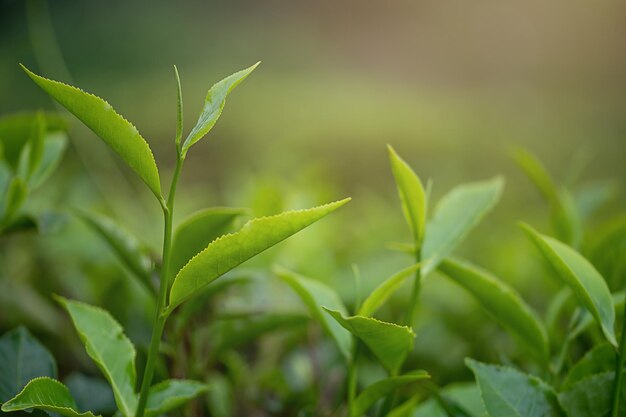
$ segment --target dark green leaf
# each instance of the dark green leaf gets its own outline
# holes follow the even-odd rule
[[[189,380],[181,380],[169,379],[155,385],[150,388],[146,409],[145,417],[156,417],[180,407],[199,395],[205,393],[209,390],[209,386],[203,383]]]

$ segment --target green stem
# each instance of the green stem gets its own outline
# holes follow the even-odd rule
[[[416,271],[407,311],[405,319],[405,325],[412,327],[418,305],[418,301],[421,289],[421,266]],[[417,246],[415,260],[418,265],[421,261],[421,247]]]
[[[360,352],[359,341],[355,338],[353,338],[354,344],[352,352],[352,358],[349,364],[348,371],[348,403],[349,417],[353,417],[353,411],[354,401],[356,397],[357,389],[357,382],[358,378],[357,371],[357,363]]]
[[[623,374],[624,365],[626,361],[626,308],[624,312],[622,328],[622,333],[620,339],[619,352],[617,356],[614,381],[612,407],[611,417],[618,417],[619,413]]]
[[[164,219],[163,260],[162,264],[158,298],[156,307],[154,324],[152,332],[150,345],[140,391],[140,395],[136,412],[134,417],[143,417],[150,387],[152,382],[156,360],[159,353],[159,349],[166,321],[169,315],[166,309],[169,284],[169,276],[168,272],[170,260],[172,233],[172,223],[175,197],[177,185],[184,160],[179,153],[174,173],[171,184],[167,202],[160,200],[163,211]]]

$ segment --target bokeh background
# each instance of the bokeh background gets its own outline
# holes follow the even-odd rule
[[[434,201],[455,184],[503,175],[508,182],[501,202],[459,251],[500,274],[522,292],[542,312],[556,287],[533,285],[545,279],[530,247],[515,224],[521,218],[546,231],[549,227],[548,207],[511,158],[511,149],[522,146],[542,160],[555,179],[576,194],[590,184],[605,183],[613,198],[606,204],[605,213],[624,212],[626,182],[626,47],[625,2],[608,0],[506,1],[419,0],[375,1],[163,1],[42,1],[0,0],[0,113],[55,107],[18,67],[19,62],[47,77],[69,82],[104,98],[138,127],[153,149],[166,184],[173,169],[176,95],[173,67],[176,63],[182,77],[186,133],[193,126],[210,84],[261,59],[263,64],[230,96],[223,115],[209,136],[191,150],[183,173],[178,217],[208,205],[249,206],[254,214],[267,214],[351,196],[354,200],[337,215],[283,245],[278,261],[336,286],[348,302],[354,299],[352,263],[362,272],[364,292],[410,261],[387,249],[388,242],[409,240],[388,164],[386,144],[392,144],[424,180],[432,179]],[[69,152],[50,186],[40,194],[59,207],[81,207],[99,210],[115,217],[156,249],[160,246],[160,209],[134,176],[91,133],[74,121]],[[422,357],[445,379],[462,367],[462,358],[472,353],[462,335],[484,316],[467,314],[474,304],[450,285],[435,279],[426,286]],[[79,249],[86,260],[78,267],[56,265],[48,271],[63,277],[64,291],[114,304],[107,291],[90,289],[85,280],[111,272],[96,259],[107,251],[80,233],[68,231],[62,240],[45,243],[47,258],[75,255]],[[446,360],[436,357],[444,348],[450,351]],[[277,299],[268,294],[264,302],[273,306]],[[603,211],[589,225],[603,221]],[[18,316],[5,317],[5,322],[18,321]]]

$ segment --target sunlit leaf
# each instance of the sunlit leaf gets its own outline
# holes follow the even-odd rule
[[[146,417],[156,417],[180,407],[201,394],[206,393],[209,389],[209,385],[197,381],[169,379],[161,382],[151,387],[148,396],[146,407]]]
[[[617,346],[614,329],[615,311],[613,299],[605,281],[590,262],[572,248],[557,240],[539,233],[527,225],[522,225],[525,232],[556,271],[566,285],[571,288],[581,304],[590,311],[601,327],[607,339],[612,345]]]
[[[391,297],[393,293],[399,289],[408,277],[412,276],[419,268],[421,264],[415,264],[398,272],[385,280],[377,287],[370,294],[361,305],[358,314],[364,316],[371,316]]]
[[[393,392],[399,388],[409,384],[430,378],[427,372],[421,370],[402,375],[384,379],[373,384],[364,389],[357,397],[350,412],[350,417],[359,417],[363,415],[380,399]]]
[[[47,377],[39,377],[30,381],[19,394],[2,405],[2,411],[6,412],[32,409],[34,408],[56,413],[68,417],[95,417],[91,412],[80,413],[77,409],[76,404],[70,393],[68,388],[58,381]]]
[[[224,274],[242,263],[291,236],[347,203],[350,199],[346,199],[309,209],[284,212],[274,216],[257,218],[248,222],[237,232],[225,235],[213,241],[202,251],[196,255],[179,271],[174,280],[170,293],[170,301],[169,310],[174,308],[192,296],[196,292]]]
[[[175,143],[178,149],[180,149],[180,144],[182,139],[183,129],[183,107],[182,90],[181,83],[178,70],[175,64],[174,69],[177,86],[177,121],[176,130]]]
[[[157,167],[150,147],[134,126],[120,115],[104,100],[96,96],[69,85],[42,77],[33,73],[23,66],[22,67],[31,79],[53,98],[79,119],[115,151],[142,179],[151,190],[157,198],[161,198],[161,186]]]

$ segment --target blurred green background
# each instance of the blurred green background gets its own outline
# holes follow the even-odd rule
[[[0,114],[54,106],[17,66],[19,62],[47,77],[66,81],[107,99],[120,113],[133,122],[152,147],[166,184],[173,168],[176,107],[173,64],[177,64],[182,79],[187,133],[194,123],[210,84],[261,59],[263,63],[229,98],[223,115],[207,139],[191,150],[181,181],[178,217],[209,205],[249,206],[254,214],[266,214],[352,196],[354,201],[335,216],[283,245],[279,262],[337,286],[348,301],[354,298],[351,265],[356,263],[364,278],[364,292],[410,261],[386,248],[389,242],[408,240],[384,145],[392,144],[424,180],[432,178],[434,201],[455,184],[503,174],[508,182],[501,202],[460,251],[514,283],[541,312],[556,287],[533,287],[533,283],[545,279],[530,247],[515,224],[520,218],[547,230],[549,208],[510,158],[510,149],[520,146],[536,154],[558,181],[576,192],[592,182],[609,180],[614,199],[604,209],[606,213],[624,211],[626,183],[626,27],[623,23],[626,3],[616,0],[590,3],[582,0],[533,1],[336,1],[297,2],[284,0],[201,2],[53,1],[2,0],[0,11]],[[72,119],[72,146],[52,184],[41,193],[58,206],[92,208],[110,214],[157,249],[160,243],[160,209],[134,176],[92,134]],[[426,326],[420,333],[423,362],[458,369],[469,353],[462,343],[463,328],[447,334],[440,326],[459,327],[459,321],[437,322],[441,310],[468,323],[480,322],[484,316],[467,317],[468,298],[445,282],[425,288]],[[85,243],[85,234],[68,234],[46,248],[48,260],[78,251],[94,262],[70,272],[56,264],[67,290],[78,294],[88,286],[80,279],[107,269],[93,260],[104,248]],[[447,363],[435,357],[443,346],[454,346]],[[105,297],[108,292],[92,290],[91,298]],[[22,276],[25,262],[14,267]],[[594,224],[605,220],[601,211]]]

